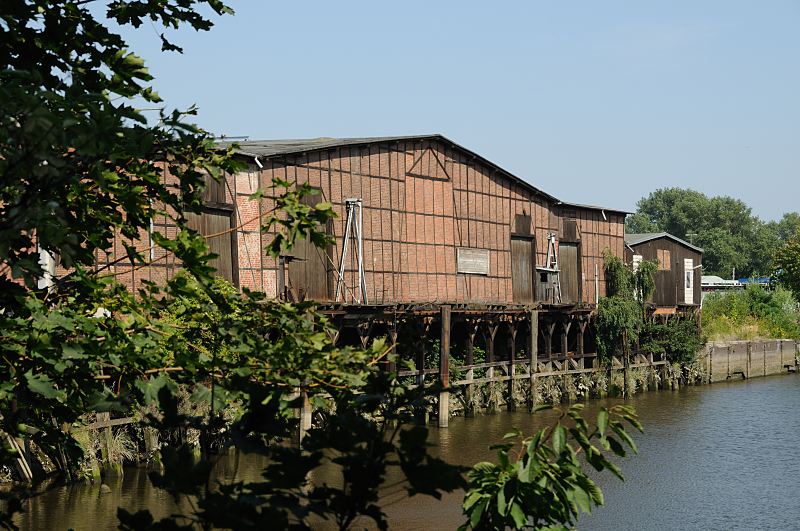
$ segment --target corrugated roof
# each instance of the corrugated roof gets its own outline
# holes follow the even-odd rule
[[[615,213],[627,214],[631,214],[633,212],[618,209],[593,205],[589,205],[569,202],[559,201],[558,205],[567,207],[587,209],[596,210],[603,210]]]
[[[405,141],[437,140],[456,148],[492,167],[512,180],[543,197],[557,203],[558,199],[518,177],[478,154],[456,143],[440,134],[430,134],[426,135],[396,136],[349,138],[334,138],[324,137],[311,139],[270,140],[227,142],[222,140],[217,144],[222,148],[226,148],[235,143],[239,146],[238,153],[246,156],[267,158],[320,150],[333,149],[346,146],[361,145],[386,142]]]
[[[402,141],[438,140],[460,150],[494,168],[512,180],[520,184],[535,193],[563,206],[626,214],[631,212],[611,208],[564,202],[534,186],[478,154],[456,143],[440,134],[429,134],[425,135],[395,136],[343,138],[324,137],[309,139],[261,140],[232,142],[224,141],[217,142],[220,147],[226,148],[235,143],[239,146],[238,152],[244,156],[268,158],[320,150],[334,149],[339,147],[370,144],[375,143]]]
[[[360,145],[383,142],[411,140],[418,140],[438,137],[443,138],[439,135],[417,135],[411,136],[364,137],[360,138],[338,138],[324,137],[309,139],[256,140],[239,141],[235,142],[221,141],[217,143],[221,148],[226,148],[233,144],[239,144],[238,152],[245,155],[269,158],[273,156],[286,155],[353,145]]]
[[[702,248],[693,245],[667,232],[659,232],[655,233],[624,234],[625,243],[630,246],[636,245],[661,238],[667,238],[694,250],[700,253],[704,252]]]

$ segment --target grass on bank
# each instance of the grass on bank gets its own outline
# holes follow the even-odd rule
[[[748,285],[744,290],[711,293],[703,300],[702,317],[703,330],[710,341],[722,341],[789,338],[800,338],[800,306],[793,296],[791,292],[778,286],[773,290],[768,290],[758,285]]]

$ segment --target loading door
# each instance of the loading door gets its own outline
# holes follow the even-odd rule
[[[296,240],[295,244],[290,254],[288,266],[288,278],[287,287],[293,300],[298,301],[304,300],[327,301],[332,300],[332,272],[330,256],[330,248],[325,249],[317,248],[308,238]],[[323,200],[320,192],[303,196],[302,201],[305,205],[314,206]],[[326,228],[328,234],[332,233],[330,226]]]
[[[210,252],[219,256],[209,261],[209,265],[217,269],[216,274],[234,284],[238,286],[238,271],[236,259],[235,231],[231,230],[233,226],[233,211],[221,208],[204,207],[201,214],[187,214],[188,226],[204,236]]]
[[[568,243],[563,241],[559,243],[559,261],[562,302],[566,304],[572,304],[580,302],[580,289],[579,285],[580,273],[579,255],[577,243]]]
[[[511,244],[512,272],[512,280],[513,302],[523,304],[529,304],[534,302],[534,274],[535,268],[534,255],[534,241],[532,238],[516,237],[511,237]]]

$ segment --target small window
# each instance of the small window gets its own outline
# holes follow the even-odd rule
[[[657,252],[658,265],[658,269],[662,271],[667,271],[671,270],[671,256],[669,250],[658,249]]]
[[[548,274],[546,273],[540,273],[540,282],[544,284],[548,283]]]

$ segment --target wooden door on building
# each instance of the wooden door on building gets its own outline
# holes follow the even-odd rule
[[[233,217],[234,209],[207,207],[203,207],[202,214],[187,214],[189,228],[193,229],[204,236],[210,252],[219,255],[208,263],[217,270],[217,275],[238,286],[238,266],[236,248],[236,233],[232,230],[234,226]]]
[[[689,305],[694,304],[694,275],[695,277],[694,263],[693,259],[689,258],[684,258],[683,293],[683,303]]]
[[[512,236],[511,241],[512,279],[513,302],[521,304],[530,304],[534,302],[535,248],[533,238],[527,237],[516,237]]]
[[[559,256],[560,277],[562,302],[566,304],[573,304],[581,301],[580,279],[579,244],[561,241],[558,248]]]
[[[331,248],[321,249],[317,247],[306,238],[297,240],[288,258],[288,278],[287,287],[290,297],[296,301],[306,300],[325,301],[332,301],[333,283],[331,261]],[[317,192],[303,197],[302,202],[307,205],[314,206],[323,200],[321,193]],[[332,233],[330,225],[327,229],[328,234]]]

